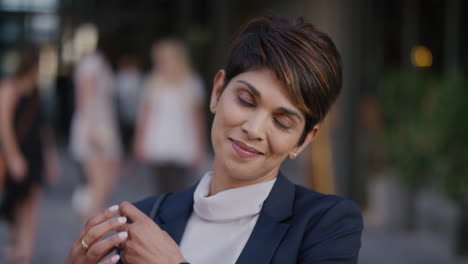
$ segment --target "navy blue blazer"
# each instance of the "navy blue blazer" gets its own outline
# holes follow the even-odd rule
[[[279,264],[297,263],[320,264],[356,264],[358,260],[358,255],[361,245],[361,233],[363,229],[363,223],[360,211],[353,202],[334,195],[325,195],[293,184],[280,173],[269,195],[264,203],[255,227],[238,259],[235,264],[262,264],[266,263]],[[189,189],[171,194],[160,207],[159,213],[155,218],[155,222],[164,230],[179,244],[192,211],[195,186]],[[152,207],[158,196],[153,196],[136,203],[137,208],[149,215]],[[220,264],[224,262],[220,260]]]

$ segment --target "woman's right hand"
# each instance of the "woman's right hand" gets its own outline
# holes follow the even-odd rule
[[[77,240],[73,244],[66,261],[66,264],[93,264],[97,263],[102,264],[113,264],[118,262],[121,256],[117,255],[114,255],[102,260],[106,256],[127,239],[128,233],[124,231],[105,238],[103,236],[122,227],[127,221],[126,217],[111,218],[118,212],[118,206],[114,205],[89,220],[81,232]]]
[[[14,155],[8,159],[8,168],[11,175],[14,181],[19,182],[20,182],[24,179],[26,174],[28,170],[28,167],[24,157],[21,155]]]

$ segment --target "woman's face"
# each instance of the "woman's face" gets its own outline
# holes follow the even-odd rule
[[[176,47],[172,46],[169,44],[165,44],[162,46],[158,47],[154,53],[153,58],[153,64],[157,67],[158,71],[165,75],[177,75],[180,71],[184,70],[185,59],[183,55],[180,50]]]
[[[213,90],[211,98],[211,110],[215,115],[211,132],[211,137],[215,155],[215,169],[220,168],[231,180],[259,182],[270,180],[276,177],[281,164],[288,156],[293,157],[293,153],[299,154],[304,148],[315,136],[318,130],[317,126],[308,134],[305,142],[301,146],[297,145],[305,125],[304,115],[292,103],[282,82],[278,80],[272,71],[267,68],[243,73],[236,76],[231,80],[223,92],[221,92],[224,81],[224,71],[219,71],[215,77]]]

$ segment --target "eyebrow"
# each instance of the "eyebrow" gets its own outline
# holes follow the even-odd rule
[[[286,114],[297,117],[301,122],[302,120],[301,115],[295,111],[292,110],[284,107],[279,107],[278,112]],[[248,82],[244,80],[240,80],[236,81],[239,82],[243,84],[249,88],[253,94],[257,97],[261,98],[261,94],[260,93],[253,85]]]
[[[236,82],[239,82],[243,84],[248,87],[255,96],[261,98],[261,94],[260,93],[253,85],[248,82],[244,80],[239,80]]]
[[[281,107],[277,110],[281,113],[287,114],[293,116],[297,117],[300,121],[302,120],[301,116],[296,112],[287,108],[283,107]]]

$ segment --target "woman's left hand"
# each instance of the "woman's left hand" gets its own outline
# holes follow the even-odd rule
[[[178,246],[172,238],[165,231],[161,230],[157,224],[145,214],[128,202],[124,202],[119,205],[120,214],[132,220],[133,223],[126,225],[120,229],[128,231],[128,238],[125,242],[121,244],[122,249],[121,257],[126,264],[140,263],[171,264],[187,262],[184,258]]]
[[[76,241],[73,243],[66,261],[65,264],[93,264],[97,263],[102,264],[115,264],[121,258],[117,255],[114,255],[104,260],[102,259],[111,252],[125,240],[128,236],[127,232],[122,232],[106,237],[106,235],[121,227],[126,223],[127,219],[123,217],[116,218],[112,218],[118,211],[118,206],[113,206],[89,219]]]
[[[17,154],[19,155],[12,155],[8,158],[7,159],[7,165],[11,175],[14,181],[18,182],[22,182],[24,180],[25,176],[28,171],[28,165],[26,161],[26,160],[22,154]]]

